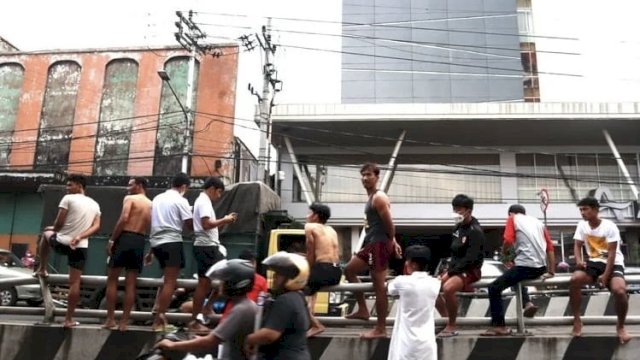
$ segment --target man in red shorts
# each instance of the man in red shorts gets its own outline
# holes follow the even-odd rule
[[[441,277],[443,295],[439,296],[435,306],[443,317],[448,317],[447,326],[437,336],[442,337],[450,337],[458,335],[456,328],[456,322],[458,307],[456,293],[462,291],[468,292],[473,291],[472,284],[480,279],[484,253],[483,246],[485,240],[484,233],[477,219],[472,216],[474,201],[469,196],[462,194],[457,194],[452,201],[453,217],[456,224],[452,237],[451,251],[452,255],[447,271]]]
[[[345,269],[345,275],[350,283],[360,283],[357,274],[369,269],[372,277],[376,298],[377,322],[375,328],[361,335],[364,339],[387,337],[385,323],[388,310],[388,302],[385,284],[386,272],[390,258],[401,255],[401,248],[395,240],[395,227],[391,215],[389,198],[385,193],[377,188],[380,169],[374,164],[369,163],[362,166],[360,171],[362,183],[369,197],[365,207],[366,222],[365,227],[365,237],[362,249],[352,257]],[[355,293],[358,306],[357,310],[347,316],[348,319],[356,319],[369,320],[369,312],[365,302],[364,293]]]

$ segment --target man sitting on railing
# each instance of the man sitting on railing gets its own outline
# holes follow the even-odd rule
[[[521,204],[511,205],[508,211],[509,217],[505,225],[503,251],[507,251],[509,247],[514,247],[516,256],[514,260],[515,265],[495,280],[488,288],[490,301],[492,325],[482,336],[497,336],[510,335],[511,331],[505,327],[505,318],[502,297],[502,293],[506,288],[516,285],[523,280],[534,279],[541,276],[546,279],[554,276],[555,259],[553,244],[547,230],[542,222],[535,217],[526,215],[525,209]],[[527,292],[523,292],[524,315],[531,318],[535,313],[537,308],[530,300]]]
[[[571,277],[570,288],[570,303],[574,317],[572,336],[582,336],[581,307],[582,287],[595,282],[601,287],[608,287],[615,300],[615,307],[618,318],[617,331],[620,343],[624,344],[632,338],[626,331],[624,325],[628,308],[628,299],[626,291],[626,283],[624,277],[624,258],[620,248],[621,239],[618,227],[612,221],[599,218],[599,204],[597,199],[588,196],[577,203],[583,220],[578,223],[574,237],[574,251],[576,262],[576,270]],[[583,260],[582,248],[583,244],[588,256],[586,264]]]

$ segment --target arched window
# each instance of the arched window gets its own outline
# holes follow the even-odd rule
[[[35,169],[49,171],[66,170],[68,164],[70,145],[76,105],[76,101],[81,71],[80,65],[71,61],[61,61],[51,65],[49,69],[42,110],[36,150]]]
[[[184,132],[186,125],[186,117],[177,98],[186,107],[186,96],[188,84],[188,67],[189,57],[176,57],[166,62],[165,70],[169,76],[169,81],[176,94],[175,96],[166,81],[163,80],[156,142],[153,174],[160,176],[172,176],[181,171],[181,162],[184,151]],[[193,98],[191,109],[196,109],[196,102],[198,71],[198,62],[194,71]],[[193,129],[193,120],[191,125]]]
[[[12,144],[12,138],[16,122],[19,102],[23,81],[24,69],[20,64],[12,63],[4,63],[0,65],[0,168],[4,168],[8,166],[10,153]]]
[[[138,71],[138,64],[132,59],[117,59],[108,63],[106,68],[100,110],[98,133],[96,141],[94,170],[94,174],[102,176],[115,175],[126,175],[128,163],[130,140],[133,121]]]

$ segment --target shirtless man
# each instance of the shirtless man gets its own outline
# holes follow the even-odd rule
[[[310,211],[306,218],[307,222],[305,225],[306,249],[306,257],[311,269],[305,293],[308,297],[308,302],[311,326],[307,333],[308,337],[315,336],[325,331],[325,327],[314,317],[314,310],[318,291],[323,287],[339,284],[342,274],[339,263],[338,241],[337,234],[331,226],[325,225],[331,215],[330,208],[324,204],[314,203],[309,207]]]
[[[365,206],[366,223],[365,228],[365,236],[362,249],[352,257],[345,269],[345,275],[351,284],[360,282],[357,275],[368,269],[371,273],[376,299],[376,305],[377,319],[375,328],[361,335],[362,339],[386,338],[386,318],[388,314],[388,304],[387,291],[385,283],[389,261],[392,257],[401,258],[401,249],[395,238],[395,228],[390,209],[390,202],[388,196],[377,187],[380,170],[376,164],[368,163],[361,167],[361,180],[369,198]],[[353,319],[369,320],[369,314],[363,292],[355,292],[358,309],[345,318]]]
[[[129,195],[124,197],[121,215],[114,228],[106,249],[109,256],[108,267],[108,277],[106,290],[107,310],[107,316],[103,328],[110,329],[115,328],[114,314],[117,298],[117,287],[118,278],[123,268],[126,268],[125,295],[123,313],[118,330],[123,331],[127,330],[129,316],[135,301],[137,276],[142,271],[145,241],[148,233],[151,219],[151,212],[152,202],[146,195],[146,190],[148,183],[146,179],[141,177],[135,177],[129,181],[127,189]]]

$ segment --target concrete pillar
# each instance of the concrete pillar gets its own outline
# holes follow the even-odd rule
[[[518,185],[516,177],[501,177],[501,194],[503,203],[512,203],[517,202],[513,199],[518,199]],[[516,173],[516,157],[515,153],[505,152],[500,154],[500,171],[508,173]]]
[[[359,242],[360,234],[360,227],[356,226],[352,227],[351,228],[351,253],[354,254],[358,251],[361,250],[356,248]]]

